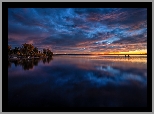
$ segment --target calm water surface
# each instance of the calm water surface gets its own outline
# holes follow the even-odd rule
[[[133,56],[129,58],[120,56],[113,57],[91,56],[67,56],[53,56],[52,58],[43,60],[39,59],[31,60],[13,61],[8,62],[8,105],[12,107],[14,106],[21,107],[59,107],[63,106],[68,107],[147,107],[147,57],[137,57]]]

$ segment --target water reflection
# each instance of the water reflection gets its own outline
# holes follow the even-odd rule
[[[48,63],[54,58],[50,57],[47,57],[49,58],[37,58],[33,59],[35,58],[31,59],[26,59],[12,60],[8,60],[8,68],[11,68],[11,64],[14,64],[15,66],[15,67],[19,66],[23,66],[21,67],[25,70],[28,70],[33,69],[34,66],[38,66],[38,63],[41,61],[43,61],[44,64]]]
[[[54,58],[49,57],[51,58],[43,58],[42,60],[44,64],[47,63],[48,63]]]
[[[35,107],[39,106],[46,107],[58,107],[62,106],[75,107],[110,107],[143,107],[147,106],[147,67],[146,58],[136,58],[124,59],[115,58],[111,57],[112,58],[93,57],[87,56],[89,57],[64,56],[54,56],[52,61],[50,60],[38,60],[37,64],[33,65],[39,65],[35,69],[27,71],[21,70],[21,66],[13,67],[13,66],[9,67],[8,78],[9,96],[8,94],[9,102],[9,106],[28,107],[26,106]],[[43,64],[47,62],[49,64]],[[34,60],[32,63],[34,64]]]

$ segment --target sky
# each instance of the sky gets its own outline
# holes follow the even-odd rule
[[[27,43],[31,43],[40,50],[44,48],[50,49],[53,53],[62,54],[66,53],[75,54],[93,54],[116,53],[143,53],[147,52],[147,8],[8,8],[8,45],[11,45],[12,48],[17,47],[21,47],[22,44]]]

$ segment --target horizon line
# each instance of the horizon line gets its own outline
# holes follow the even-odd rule
[[[52,54],[55,55],[148,55],[146,54]]]

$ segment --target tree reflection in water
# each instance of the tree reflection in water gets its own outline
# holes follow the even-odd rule
[[[50,57],[47,57],[49,58],[42,58],[43,63],[45,64],[46,63],[50,63],[50,61],[54,58]]]
[[[47,57],[49,58],[42,58],[28,59],[14,60],[9,60],[8,63],[8,68],[11,68],[12,62],[16,67],[19,66],[23,66],[21,67],[25,70],[28,70],[33,69],[34,66],[38,66],[38,63],[41,61],[43,61],[44,65],[46,63],[50,63],[51,59],[52,60],[54,59],[51,57]]]
[[[52,58],[48,58],[28,60],[23,60],[18,62],[12,63],[11,68],[8,68],[8,106],[11,107],[63,107],[65,106],[68,107],[135,107],[147,107],[147,58],[133,57],[131,56],[129,59],[124,57],[113,57],[89,56],[85,57],[77,56],[71,56],[67,55],[65,56],[55,56],[51,62]],[[26,69],[33,67],[33,70],[21,70],[22,66]],[[23,65],[15,67],[15,63],[16,65]],[[9,62],[7,66],[10,66]]]

